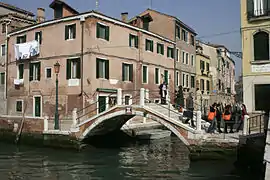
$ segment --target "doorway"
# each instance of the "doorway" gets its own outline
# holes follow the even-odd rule
[[[99,96],[98,99],[98,112],[100,113],[105,111],[106,109],[107,104],[106,101],[107,97],[105,96]]]
[[[42,107],[41,102],[41,96],[34,96],[33,103],[34,117],[41,117],[41,113],[42,115],[41,110]]]

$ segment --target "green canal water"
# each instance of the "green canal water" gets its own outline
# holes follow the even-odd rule
[[[120,180],[124,179],[133,180],[157,180],[161,179],[184,180],[238,180],[247,178],[236,175],[233,164],[235,158],[233,157],[226,160],[218,161],[206,161],[190,162],[189,157],[189,150],[175,137],[146,143],[133,142],[126,144],[117,143],[117,139],[109,141],[104,141],[104,146],[89,146],[80,152],[69,150],[57,149],[39,148],[23,146],[16,146],[9,144],[0,143],[0,179],[3,180],[92,180]],[[256,180],[256,178],[251,179]]]

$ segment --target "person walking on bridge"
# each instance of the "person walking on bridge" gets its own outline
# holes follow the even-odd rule
[[[194,123],[193,117],[194,105],[193,93],[191,92],[190,91],[189,95],[186,100],[186,107],[188,112],[188,116],[186,121],[185,122],[186,124],[189,123],[190,119],[191,121],[191,125],[193,128],[196,127]]]

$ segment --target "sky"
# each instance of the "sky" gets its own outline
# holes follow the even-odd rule
[[[129,19],[142,12],[147,8],[151,8],[164,13],[178,17],[183,22],[197,31],[197,37],[206,42],[208,42],[225,45],[230,51],[237,52],[241,52],[240,20],[240,0],[166,0],[99,0],[99,8],[97,10],[109,16],[120,19],[120,14],[123,12],[129,12]],[[53,11],[49,8],[49,4],[54,0],[0,0],[5,3],[11,4],[30,11],[36,14],[36,10],[39,6],[46,10],[46,19],[52,19],[53,15]],[[80,12],[90,11],[96,9],[96,0],[65,0],[65,2],[72,6],[75,9]],[[239,76],[241,72],[241,60],[232,56],[236,63],[236,75]]]

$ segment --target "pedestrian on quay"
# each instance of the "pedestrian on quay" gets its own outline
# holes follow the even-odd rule
[[[248,115],[245,104],[242,104],[241,109],[241,114],[240,121],[237,128],[236,129],[237,132],[239,132],[239,131],[242,127],[244,120],[245,115]]]
[[[159,91],[160,94],[161,102],[161,104],[164,104],[165,106],[166,102],[167,90],[167,84],[164,80],[163,83],[160,84],[159,89],[160,93]]]
[[[215,132],[216,128],[217,121],[216,117],[217,113],[216,115],[217,111],[217,105],[215,102],[211,107],[210,105],[210,110],[208,114],[208,121],[212,122],[211,123],[207,131],[207,133],[211,133],[211,134]]]
[[[232,117],[231,118],[232,114],[231,109],[231,105],[226,105],[225,110],[223,114],[223,118],[222,116],[223,119],[225,124],[224,133],[228,133],[227,128],[228,130],[228,125],[230,128],[230,133],[233,133],[233,122],[231,121]]]
[[[222,109],[222,104],[220,103],[217,104],[216,113],[217,125],[217,129],[219,133],[222,133],[221,127],[222,115],[223,110]]]
[[[187,96],[186,103],[187,113],[184,114],[187,114],[187,120],[185,122],[186,124],[190,123],[188,122],[191,121],[191,125],[193,128],[196,127],[193,119],[194,103],[193,94],[194,93],[190,92],[188,98]]]

